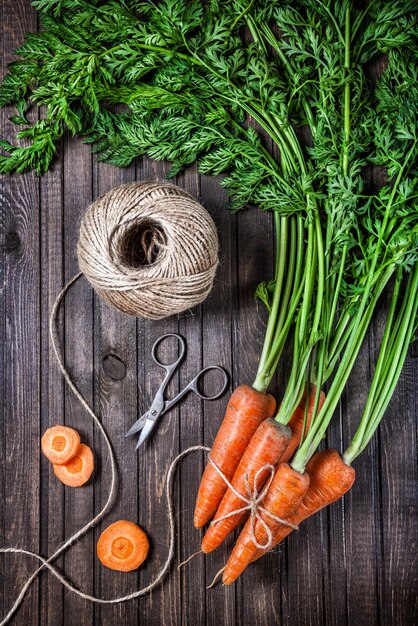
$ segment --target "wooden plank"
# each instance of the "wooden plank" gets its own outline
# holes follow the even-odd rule
[[[123,436],[136,418],[138,401],[136,339],[136,319],[116,310],[96,297],[95,302],[94,331],[95,339],[95,403],[111,441],[116,455],[119,471],[118,498],[111,512],[97,528],[95,532],[95,546],[102,530],[117,519],[126,519],[138,523],[137,466],[136,454]],[[117,598],[138,589],[138,572],[132,572],[123,574],[103,567],[95,556],[94,560],[95,578],[95,591],[100,597]],[[100,196],[116,186],[135,180],[135,166],[122,170],[103,164],[95,164],[93,171],[94,197]],[[136,624],[138,619],[136,603],[132,602],[119,604],[95,606],[95,624]],[[108,497],[110,465],[107,447],[97,430],[94,437],[96,454],[101,459],[102,473],[101,479],[95,483],[95,513],[102,509]]]
[[[326,543],[322,515],[316,515],[301,526],[299,531],[291,534],[287,540],[287,544],[281,548],[286,555],[287,567],[287,578],[288,590],[286,612],[283,620],[283,624],[324,624],[323,589],[324,574],[323,569],[322,552],[325,548]]]
[[[274,579],[275,589],[275,593],[272,602],[272,609],[277,617],[276,622],[284,626],[289,623],[290,612],[289,603],[292,605],[293,592],[290,586],[288,562],[288,544],[287,539],[283,544],[279,546],[271,553],[266,555],[264,565],[270,577],[270,581]],[[291,346],[286,346],[276,373],[276,386],[277,392],[275,396],[278,400],[282,397],[286,384],[288,373],[288,365],[291,361],[292,355]]]
[[[65,317],[65,358],[66,364],[78,388],[89,404],[93,406],[93,382],[94,378],[93,357],[93,298],[91,288],[85,280],[81,278],[67,293],[64,305]],[[79,225],[86,208],[92,199],[92,160],[89,149],[78,141],[66,139],[64,146],[64,246],[65,282],[79,271],[76,253]],[[94,481],[79,489],[63,487],[65,495],[65,537],[68,538],[93,518],[95,495],[98,481],[101,477],[100,463],[96,456],[97,467]],[[93,592],[93,570],[94,548],[93,533],[89,532],[67,551],[64,558],[65,573],[79,588],[88,593]],[[92,422],[67,386],[65,386],[65,424],[79,430],[82,441],[94,448],[95,440]],[[94,604],[72,594],[64,593],[64,626],[80,626],[80,615],[85,623],[93,623]]]
[[[376,438],[353,464],[356,471],[356,481],[352,489],[345,497],[346,548],[347,558],[347,624],[352,625],[369,624],[376,620],[377,569],[379,565],[379,533],[378,504],[380,500],[378,481]],[[347,385],[345,393],[346,403],[343,407],[344,421],[344,439],[345,447],[349,444],[357,428],[365,404],[364,381],[369,379],[369,349],[367,341],[360,352],[358,360]]]
[[[41,433],[56,423],[62,423],[64,416],[64,381],[55,359],[49,336],[49,316],[55,299],[63,284],[63,203],[62,159],[59,158],[53,169],[40,180],[41,195],[40,197],[41,277],[41,311],[40,315],[41,329],[41,359],[40,363],[41,379]],[[64,488],[54,475],[52,467],[45,457],[41,457],[40,513],[41,553],[49,556],[64,542]],[[40,623],[59,624],[63,622],[63,606],[64,590],[62,585],[53,575],[43,574],[40,580],[41,585],[40,602]],[[61,557],[53,563],[58,567],[62,568],[64,558]],[[60,315],[60,332],[63,332],[63,316]]]
[[[351,614],[348,607],[349,597],[349,586],[353,583],[348,577],[348,563],[352,546],[353,536],[347,541],[347,527],[350,522],[347,518],[347,510],[349,505],[347,496],[320,513],[324,532],[323,559],[322,558],[324,576],[322,588],[324,603],[325,619],[331,624],[345,624],[357,619],[356,614]],[[364,406],[365,396],[364,379],[370,376],[369,367],[370,347],[367,339],[362,350],[362,354],[350,377],[347,388],[333,417],[326,438],[326,447],[337,449],[341,454],[347,446],[357,427]],[[375,575],[370,570],[374,566],[366,564],[367,574]],[[367,598],[371,611],[373,604],[373,598]],[[374,501],[374,493],[370,492],[368,497]],[[367,560],[367,547],[362,555]],[[360,622],[363,618],[359,616]]]
[[[179,513],[177,517],[179,526],[178,562],[181,562],[200,549],[200,533],[193,527],[193,518],[195,499],[198,490],[202,468],[202,456],[195,454],[183,462],[179,470],[178,480],[179,490]],[[201,554],[180,570],[181,604],[181,623],[186,626],[192,621],[195,626],[205,625],[205,568],[204,559]],[[179,316],[179,332],[187,343],[187,354],[179,372],[179,389],[184,388],[203,366],[203,352],[202,327],[203,307],[199,306]],[[181,403],[179,414],[179,450],[183,450],[202,441],[203,430],[204,404],[199,397],[192,393]],[[196,166],[187,169],[177,180],[178,185],[199,200],[200,180]],[[211,205],[206,207],[211,213]],[[211,387],[205,386],[206,392]]]
[[[324,602],[324,608],[325,620],[330,624],[342,626],[347,623],[347,549],[345,533],[345,499],[342,499],[316,516],[321,519],[322,537],[322,557],[323,577],[316,577],[323,580],[317,581],[316,585],[318,594],[322,591]],[[333,448],[342,453],[347,443],[344,439],[344,424],[347,419],[355,420],[359,417],[346,406],[346,400],[344,396],[332,419],[331,426],[326,437],[326,448]],[[312,530],[308,527],[306,532],[311,532]]]
[[[380,613],[382,624],[389,626],[396,624],[408,625],[418,623],[418,561],[416,545],[417,535],[418,503],[417,493],[418,475],[416,462],[417,454],[417,440],[416,436],[417,412],[418,365],[417,358],[408,357],[395,393],[380,427],[379,436],[382,453],[380,457],[382,550],[379,570],[382,580],[382,587],[379,594]]]
[[[31,173],[18,177],[2,177],[1,211],[4,242],[2,281],[4,359],[2,361],[4,373],[4,425],[2,430],[3,446],[3,473],[2,477],[4,510],[2,545],[23,547],[39,552],[39,496],[40,474],[39,445],[40,426],[39,387],[39,364],[40,354],[39,331],[40,326],[39,271],[40,258],[39,243],[39,187],[37,178]],[[27,30],[36,30],[35,12],[29,3],[5,0],[3,4],[2,35],[3,49],[1,75],[5,72],[6,64],[13,59],[13,50],[22,41]],[[8,609],[28,576],[37,566],[35,562],[20,555],[1,556],[4,597],[2,612]],[[39,584],[37,580],[32,586],[15,622],[30,625],[38,623],[39,597]],[[11,110],[1,110],[2,137],[14,141],[16,129],[8,120]]]
[[[174,408],[163,417],[150,442],[145,444],[138,452],[134,453],[135,441],[127,447],[127,454],[137,455],[139,464],[138,473],[138,494],[140,505],[139,518],[152,538],[152,548],[149,558],[140,573],[140,583],[141,587],[155,578],[167,556],[168,544],[168,524],[164,491],[166,474],[172,459],[179,453],[179,408]],[[168,625],[181,623],[181,595],[179,574],[175,565],[171,569],[162,586],[157,587],[150,595],[138,601],[140,626],[159,623]],[[158,321],[146,320],[140,323],[143,329],[140,334],[142,345],[138,343],[138,358],[144,362],[144,375],[139,406],[141,413],[147,409],[163,377],[163,371],[152,361],[151,350],[156,339],[165,333],[178,332],[178,320],[174,317]],[[162,180],[168,170],[167,164],[154,162],[144,159],[137,171],[138,180]],[[174,342],[169,341],[160,352],[160,357],[168,362],[174,359],[178,349]],[[168,389],[168,394],[174,394],[179,384],[179,377],[176,373]],[[175,485],[175,508],[179,511],[179,482],[177,477]],[[175,560],[178,564],[178,541]]]
[[[273,215],[253,208],[244,211],[237,216],[237,240],[238,258],[237,277],[239,298],[236,325],[237,338],[233,348],[233,360],[236,379],[242,383],[253,384],[263,343],[267,313],[263,304],[254,300],[254,293],[258,282],[274,275]],[[261,560],[247,569],[237,582],[237,610],[238,620],[246,620],[257,625],[277,623],[277,607],[274,602],[281,580],[269,576],[271,572]],[[247,599],[253,590],[255,585],[260,592],[253,595],[252,601],[248,604]]]
[[[225,208],[227,197],[225,193],[220,187],[220,179],[202,175],[200,179],[200,201],[210,212],[216,224],[219,240],[220,264],[212,293],[202,306],[203,316],[202,340],[203,350],[203,366],[219,363],[231,374],[230,387],[226,395],[216,401],[205,403],[203,407],[204,418],[203,425],[203,444],[211,447],[224,415],[227,402],[231,391],[238,382],[234,377],[232,358],[233,350],[233,337],[231,333],[237,293],[236,286],[237,275],[235,262],[236,256],[236,216],[228,214]],[[206,624],[222,624],[226,626],[234,626],[236,621],[236,593],[234,587],[224,587],[219,584],[205,592],[206,610]],[[206,586],[212,582],[214,576],[226,562],[228,550],[224,545],[206,557],[196,557],[196,559],[204,558],[205,566]],[[194,575],[196,565],[193,561],[189,566],[190,577]],[[203,462],[199,469],[199,478],[203,469]],[[230,549],[231,543],[226,542]],[[199,536],[203,536],[202,530]]]
[[[6,280],[6,274],[7,256],[9,251],[10,241],[10,235],[8,231],[9,224],[8,213],[5,200],[5,178],[1,176],[0,181],[0,297],[0,355],[1,363],[5,364],[7,351],[6,342],[6,295],[7,291]],[[0,397],[4,399],[0,404],[0,441],[2,442],[1,451],[0,474],[0,543],[6,546],[5,509],[5,482],[6,478],[5,463],[5,449],[4,445],[5,439],[6,410],[5,395],[7,382],[6,373],[6,369],[3,365],[0,371]],[[2,598],[3,613],[6,608],[4,600],[7,592],[6,581],[2,576],[0,593]],[[0,119],[1,127],[3,130],[4,122],[5,112],[3,109],[0,113]],[[6,567],[6,557],[3,555],[1,563],[2,568]],[[3,75],[3,63],[0,69]]]

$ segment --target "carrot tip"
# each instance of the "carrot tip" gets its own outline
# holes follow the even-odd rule
[[[208,554],[214,551],[218,546],[215,544],[209,544],[209,542],[205,542],[205,538],[203,538],[201,546],[201,549],[203,553]]]
[[[202,528],[204,525],[199,517],[195,515],[194,518],[193,523],[195,528],[198,529]]]
[[[235,580],[233,577],[224,574],[223,578],[222,576],[222,581],[223,585],[227,586],[232,584],[236,581]]]

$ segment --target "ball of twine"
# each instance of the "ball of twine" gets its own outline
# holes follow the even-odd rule
[[[158,182],[143,182],[121,185],[99,198],[90,205],[82,221],[77,251],[80,268],[97,293],[107,302],[125,313],[157,320],[181,312],[202,302],[211,290],[218,262],[218,240],[215,226],[208,212],[186,192],[173,184]]]

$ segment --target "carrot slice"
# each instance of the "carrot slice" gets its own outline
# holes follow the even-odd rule
[[[58,465],[64,465],[76,455],[80,444],[80,437],[77,431],[71,428],[61,425],[57,425],[46,430],[41,440],[41,445],[42,451],[51,463]]]
[[[209,456],[229,481],[231,480],[244,452],[260,423],[266,419],[273,416],[276,404],[274,399],[271,395],[262,393],[247,385],[241,385],[234,390],[228,403],[224,419],[216,437]],[[213,466],[209,462],[203,474],[197,497],[194,518],[194,524],[197,529],[204,526],[215,514],[227,488],[226,483]]]
[[[146,534],[138,525],[133,522],[124,520],[119,520],[108,527],[103,531],[97,543],[97,556],[103,565],[113,570],[126,572],[136,570],[143,562],[147,556],[149,548],[149,542]]]
[[[310,478],[307,473],[301,474],[286,463],[279,463],[275,476],[268,492],[262,503],[262,507],[271,514],[285,520],[289,519],[305,496],[309,486]],[[249,517],[232,551],[225,568],[222,580],[225,585],[232,584],[256,556],[258,549],[253,540],[253,535],[259,544],[265,544],[268,538],[265,527],[258,519],[254,525]],[[272,533],[276,532],[281,523],[262,512],[261,517]]]
[[[252,438],[243,455],[232,480],[232,485],[238,493],[242,494],[248,498],[246,482],[252,491],[255,487],[259,494],[269,475],[268,469],[256,475],[258,471],[265,465],[275,466],[281,458],[282,454],[286,450],[292,435],[291,431],[288,426],[280,424],[273,419],[269,418],[261,423]],[[217,548],[234,528],[238,526],[245,517],[246,512],[230,515],[245,506],[245,502],[236,495],[228,488],[223,498],[217,512],[202,541],[202,551],[208,553]],[[231,516],[214,524],[215,521],[227,515]]]
[[[81,443],[76,454],[69,462],[64,465],[53,465],[55,475],[56,475],[63,484],[73,487],[78,487],[84,485],[89,479],[94,469],[94,459],[92,451],[90,447]]]

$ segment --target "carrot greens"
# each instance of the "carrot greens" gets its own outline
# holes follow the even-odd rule
[[[171,162],[170,177],[196,161],[200,173],[226,174],[221,183],[230,196],[230,209],[238,211],[250,203],[275,214],[276,254],[274,279],[258,286],[256,294],[267,306],[269,317],[253,389],[266,394],[287,340],[293,342],[292,364],[276,420],[287,425],[311,383],[317,386],[312,421],[293,461],[293,468],[302,472],[328,427],[385,288],[393,289],[393,304],[388,313],[387,328],[361,427],[346,457],[352,459],[366,445],[392,395],[413,332],[416,288],[417,242],[418,67],[416,53],[418,13],[415,0],[375,1],[361,4],[343,0],[252,1],[236,0],[163,0],[159,2],[131,0],[37,0],[33,3],[39,12],[44,30],[27,36],[0,87],[0,106],[14,104],[18,112],[10,119],[20,127],[17,145],[1,140],[0,171],[8,173],[31,169],[42,175],[50,167],[63,132],[81,135],[99,159],[123,168],[140,155]],[[372,188],[365,181],[371,172],[380,172],[386,183]],[[30,107],[43,107],[40,120],[28,122]],[[319,412],[320,390],[328,380],[329,393]],[[381,64],[381,75],[374,79],[370,74],[370,64]],[[396,309],[402,291],[402,305]]]
[[[344,453],[343,458],[346,464],[351,465],[352,461],[364,450],[375,432],[384,414],[400,375],[410,343],[413,339],[418,327],[418,262],[409,277],[398,313],[396,309],[400,295],[402,279],[402,271],[398,270],[384,332],[374,373],[362,419],[350,445]]]

